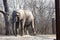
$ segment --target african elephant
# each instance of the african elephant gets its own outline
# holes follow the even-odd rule
[[[34,17],[31,11],[22,9],[14,11],[15,13],[12,15],[16,14],[15,17],[13,16],[14,19],[15,18],[13,22],[14,23],[15,20],[16,22],[16,15],[19,19],[19,22],[21,26],[21,35],[24,35],[24,31],[26,26],[31,25],[32,29],[32,30],[34,33],[35,35],[36,33],[34,27]],[[15,24],[13,24],[13,25],[14,25]],[[20,29],[20,26],[19,27]],[[14,29],[14,31],[15,31],[15,30]]]

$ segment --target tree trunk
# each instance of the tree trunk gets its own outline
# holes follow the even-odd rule
[[[9,13],[8,7],[7,0],[3,0],[3,4],[5,9],[5,16],[4,14],[5,21],[6,33],[7,36],[9,33],[9,27],[8,16],[8,11]]]

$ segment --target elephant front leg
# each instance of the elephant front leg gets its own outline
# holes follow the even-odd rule
[[[24,34],[25,26],[24,28],[25,23],[25,18],[22,22],[22,31],[24,36],[25,32]]]
[[[21,33],[21,36],[22,36],[22,21],[20,22],[20,25],[19,25],[19,34]],[[21,25],[21,27],[20,26]],[[20,30],[21,29],[21,30]],[[21,31],[21,32],[20,32]]]
[[[34,26],[34,21],[33,19],[31,25],[34,36],[35,34],[36,36],[36,32]]]

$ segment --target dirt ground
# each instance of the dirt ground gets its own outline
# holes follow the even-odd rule
[[[22,36],[16,35],[18,36],[0,36],[0,40],[52,40],[56,39],[56,35],[40,35],[34,36],[26,35]]]

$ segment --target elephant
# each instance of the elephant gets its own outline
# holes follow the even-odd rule
[[[26,26],[28,26],[31,25],[32,28],[32,30],[34,32],[34,34],[36,34],[36,32],[35,32],[35,28],[34,28],[34,17],[31,11],[28,10],[21,9],[13,11],[12,16],[13,16],[13,19],[12,20],[14,20],[12,23],[13,26],[12,27],[14,31],[13,32],[15,32],[14,34],[17,34],[17,32],[16,32],[16,27],[14,28],[14,22],[16,22],[17,19],[18,18],[20,24],[19,25],[21,25],[21,35],[24,35],[24,31]],[[19,29],[20,29],[20,26],[19,26]],[[14,15],[14,16],[13,15]],[[14,29],[15,29],[15,30]]]

